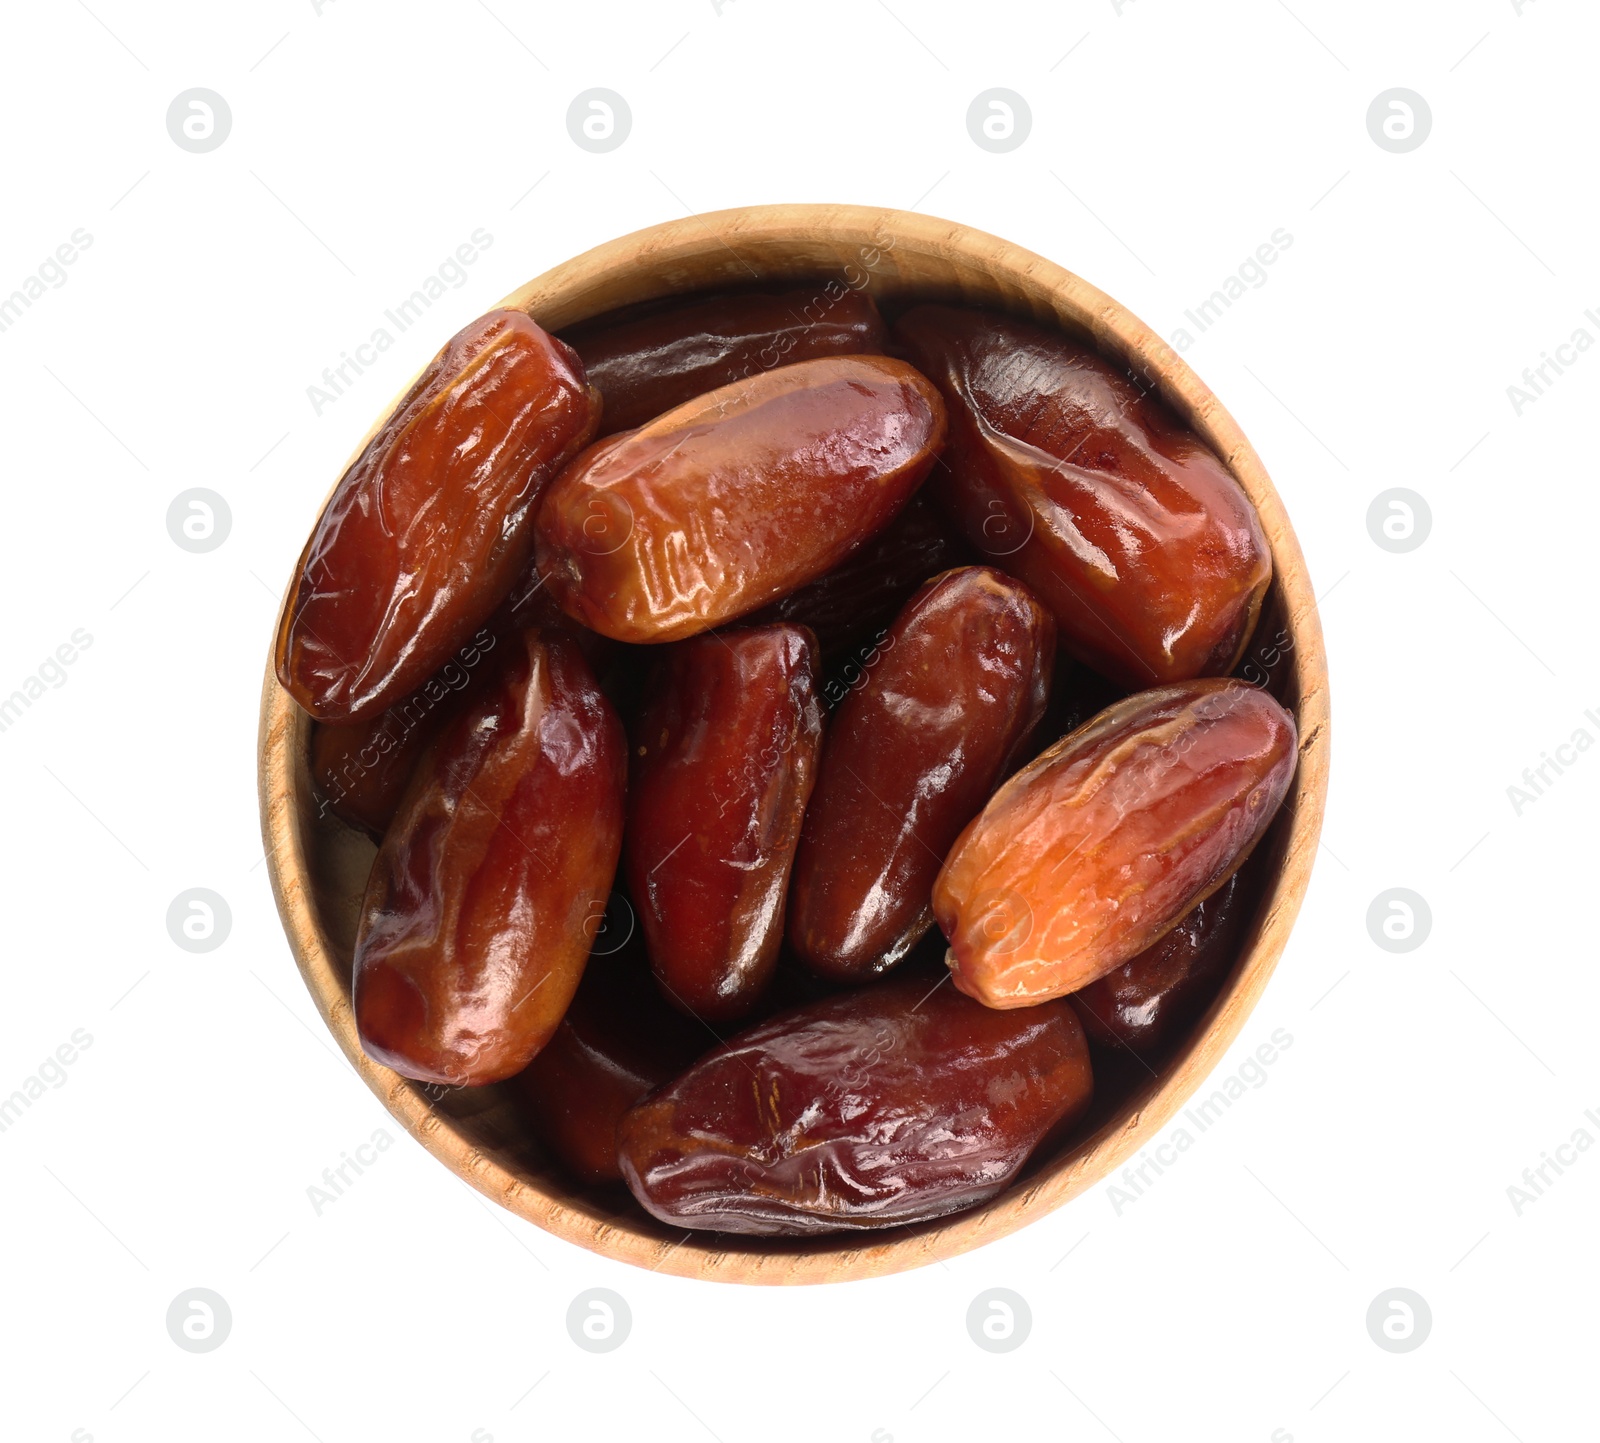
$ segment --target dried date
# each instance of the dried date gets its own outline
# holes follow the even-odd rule
[[[989,567],[955,569],[926,583],[899,614],[881,646],[879,659],[832,716],[815,794],[807,810],[790,898],[788,934],[791,947],[812,969],[835,980],[861,980],[893,967],[932,925],[931,888],[950,845],[983,805],[1041,719],[1049,692],[1056,637],[1055,621],[1024,584]]]
[[[499,310],[481,317],[451,339],[338,483],[301,556],[283,608],[276,645],[276,668],[281,683],[304,709],[323,722],[358,721],[375,716],[426,682],[489,618],[530,558],[534,509],[548,479],[591,437],[598,420],[598,403],[574,354],[520,311]]]
[[[686,1011],[708,1021],[726,1021],[746,1014],[771,977],[783,935],[784,899],[804,812],[814,783],[823,725],[817,690],[815,639],[807,629],[781,624],[699,636],[666,648],[648,683],[646,705],[634,729],[624,865],[657,979],[667,995]]]
[[[615,873],[621,842],[626,774],[625,741],[620,725],[571,639],[530,631],[504,641],[482,690],[430,749],[378,851],[363,901],[355,948],[353,1002],[361,1043],[369,1056],[410,1078],[456,1085],[481,1085],[507,1078],[527,1065],[555,1031],[579,981]]]
[[[1150,947],[1234,872],[1269,825],[1288,790],[1298,754],[1295,721],[1273,698],[1239,680],[1195,680],[1136,694],[1114,705],[1043,753],[1002,787],[954,845],[933,889],[934,913],[951,945],[948,959],[957,987],[994,1008],[1019,1008],[1079,990]]]
[[[906,313],[894,328],[897,341],[944,393],[950,412],[950,444],[929,485],[986,559],[1025,579],[1054,612],[1070,653],[1126,687],[1145,687],[1231,671],[1248,641],[1271,577],[1271,557],[1258,517],[1243,490],[1215,454],[1162,403],[1091,350],[1062,336],[1006,316],[925,304]]]
[[[929,991],[922,977],[897,977],[774,1017],[736,1037],[627,1112],[619,1129],[621,1166],[628,1186],[646,1211],[671,1226],[743,1233],[802,1235],[916,1223],[981,1203],[1004,1189],[1045,1134],[1086,1110],[1093,1091],[1089,1055],[1079,1018],[1064,999],[1018,1013],[989,1010],[943,985]]]
[[[564,611],[595,631],[629,643],[677,640],[742,617],[823,574],[886,526],[922,482],[945,435],[945,409],[935,389],[909,365],[885,357],[853,356],[801,362],[719,389],[666,413],[642,428],[597,443],[569,464],[547,489],[536,525],[538,568]]]

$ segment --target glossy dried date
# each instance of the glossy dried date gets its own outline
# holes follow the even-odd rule
[[[807,810],[789,903],[789,945],[814,970],[837,981],[861,980],[893,967],[932,925],[931,888],[949,847],[984,804],[1040,721],[1049,693],[1056,638],[1055,621],[1024,584],[989,567],[955,569],[924,584],[890,627],[876,664],[840,704],[831,719],[815,794]]]
[[[718,1041],[707,1029],[668,1006],[652,980],[642,945],[627,945],[612,955],[599,954],[599,940],[575,996],[552,1039],[508,1085],[522,1112],[549,1151],[581,1182],[596,1184],[621,1181],[617,1132],[621,1116],[650,1090],[677,1075]]]
[[[1051,747],[1004,785],[956,842],[933,888],[933,911],[951,945],[948,961],[958,987],[994,1008],[1021,1008],[1080,989],[1147,949],[1233,873],[1268,826],[1287,792],[1298,756],[1295,719],[1271,697],[1239,680],[1196,680],[1134,694]]]
[[[820,576],[885,527],[923,480],[945,435],[945,409],[935,389],[909,365],[885,357],[855,356],[801,362],[704,395],[631,432],[597,443],[569,464],[551,484],[540,507],[536,531],[538,567],[564,610],[595,631],[627,642],[674,641],[741,617]]]
[[[1010,1014],[986,1008],[942,985],[929,992],[923,977],[899,977],[785,1013],[748,1030],[627,1112],[620,1128],[620,1160],[627,1184],[647,1212],[672,1226],[744,1233],[801,1235],[920,1222],[983,1202],[1006,1187],[1045,1133],[1086,1109],[1093,1091],[1089,1055],[1079,1019],[1065,1000]]]
[[[1271,558],[1258,517],[1245,493],[1214,453],[1158,400],[1090,350],[1059,335],[1005,315],[921,305],[900,318],[894,334],[912,358],[942,390],[950,409],[950,445],[929,486],[987,559],[1024,578],[1055,613],[1069,652],[1128,688],[1230,672],[1246,645],[1271,578]]]
[[[575,990],[616,871],[623,824],[626,763],[623,731],[572,640],[530,631],[503,641],[482,689],[428,753],[379,849],[363,901],[355,949],[353,1003],[362,1045],[370,1057],[413,1079],[477,1086],[504,1079],[524,1068],[554,1032]]]
[[[827,356],[881,352],[885,337],[884,324],[870,295],[837,283],[776,293],[740,293],[699,297],[683,302],[640,306],[575,325],[561,334],[582,359],[589,379],[603,395],[603,435],[631,429],[706,392],[772,368]]]
[[[784,898],[804,813],[815,779],[823,722],[817,691],[815,638],[804,628],[781,624],[716,633],[667,647],[648,683],[646,706],[634,729],[625,867],[657,979],[665,993],[687,1012],[709,1021],[727,1021],[746,1014],[771,976],[783,936]]]
[[[1208,1002],[1235,959],[1244,917],[1242,872],[1235,872],[1219,889],[1190,910],[1175,927],[1151,947],[1072,995],[1092,1046],[1111,1052],[1125,1050],[1150,1060],[1174,1039]]]
[[[531,555],[533,511],[549,477],[590,438],[598,421],[598,403],[574,354],[520,311],[490,311],[452,338],[338,483],[302,554],[280,618],[275,660],[279,680],[301,706],[321,721],[354,721],[373,717],[420,686],[488,620]]]

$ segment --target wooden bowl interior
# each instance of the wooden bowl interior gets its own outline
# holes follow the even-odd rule
[[[448,1090],[416,1084],[368,1060],[358,1044],[349,1002],[351,960],[358,906],[375,850],[366,838],[333,819],[319,819],[309,771],[309,720],[282,692],[268,663],[262,706],[261,791],[264,837],[280,913],[307,986],[348,1058],[397,1119],[458,1175],[513,1212],[583,1247],[654,1270],[739,1282],[782,1283],[837,1281],[892,1272],[963,1252],[1024,1225],[1105,1177],[1160,1129],[1222,1056],[1265,987],[1304,893],[1321,823],[1327,752],[1326,671],[1320,632],[1302,557],[1271,481],[1230,416],[1167,345],[1113,301],[1067,271],[992,236],[923,216],[857,207],[774,206],[689,218],[616,240],[555,268],[505,299],[553,331],[625,305],[682,293],[755,285],[815,286],[820,307],[834,288],[866,289],[891,313],[920,298],[1002,309],[1085,339],[1152,387],[1222,455],[1259,510],[1274,554],[1275,580],[1238,674],[1267,687],[1297,715],[1301,734],[1300,764],[1290,796],[1250,864],[1260,895],[1232,972],[1203,1018],[1157,1072],[1124,1082],[1065,1145],[1035,1159],[1004,1193],[979,1209],[919,1226],[814,1239],[756,1239],[667,1229],[640,1210],[624,1190],[577,1187],[547,1158],[499,1087]]]

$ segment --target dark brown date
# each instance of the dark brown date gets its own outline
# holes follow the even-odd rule
[[[311,742],[311,771],[324,807],[338,817],[382,840],[420,757],[463,705],[465,693],[481,662],[499,641],[499,632],[491,625],[480,630],[423,688],[369,720],[352,723],[313,723]]]
[[[1025,579],[1057,616],[1064,644],[1076,657],[1130,689],[1229,672],[1246,646],[1271,576],[1271,557],[1255,508],[1216,455],[1159,401],[1092,351],[1061,336],[1005,315],[921,305],[900,318],[894,333],[913,361],[941,388],[950,409],[950,444],[929,486],[986,559]]]
[[[740,1035],[626,1113],[619,1132],[621,1169],[632,1193],[653,1216],[675,1227],[763,1234],[810,1234],[916,1223],[981,1203],[1003,1190],[1050,1128],[1087,1108],[1093,1090],[1089,1054],[1079,1019],[1065,1000],[1018,1012],[995,1012],[940,984],[930,992],[923,977],[897,977],[774,1017]]]
[[[620,1117],[651,1089],[675,1076],[719,1041],[709,1030],[669,1006],[652,980],[638,932],[615,953],[600,952],[607,939],[598,937],[577,992],[553,1037],[528,1066],[507,1085],[547,1150],[581,1182],[596,1184],[621,1181],[617,1133]]]
[[[589,379],[603,395],[603,435],[634,428],[670,409],[727,384],[784,365],[835,355],[882,352],[884,325],[871,296],[838,283],[771,294],[747,293],[704,296],[677,303],[652,304],[602,316],[567,329],[561,336],[581,357]]]
[[[502,641],[481,690],[426,754],[379,849],[365,893],[355,947],[353,1003],[363,1048],[374,1059],[413,1079],[478,1086],[501,1080],[524,1068],[553,1034],[575,990],[612,884],[621,844],[626,774],[625,737],[574,642],[565,637],[529,631]]]
[[[1244,918],[1242,873],[1237,873],[1195,907],[1170,932],[1149,948],[1072,996],[1092,1046],[1111,1052],[1124,1049],[1150,1061],[1175,1039],[1206,1005],[1234,961]]]
[[[944,406],[934,388],[909,365],[885,357],[851,356],[801,362],[711,392],[660,416],[644,427],[598,443],[576,458],[551,484],[540,507],[536,529],[538,567],[564,611],[593,630],[629,643],[678,640],[746,615],[826,573],[889,523],[923,480],[944,437]]]
[[[836,980],[861,980],[893,967],[932,925],[931,889],[950,845],[981,808],[1034,731],[1045,709],[1055,651],[1056,623],[1025,585],[987,566],[953,570],[926,583],[897,616],[862,683],[841,701],[830,722],[818,783],[806,815],[790,898],[788,934],[791,947],[813,970]]]
[[[1155,944],[1192,908],[1232,876],[1270,824],[1287,791],[1297,760],[1296,721],[1275,699],[1239,680],[1202,679],[1137,693],[1114,705],[1048,749],[1005,784],[955,843],[933,889],[933,911],[951,945],[948,959],[957,987],[994,1008],[1023,1008],[1085,987]]]
[[[747,618],[750,624],[785,621],[810,627],[816,633],[824,665],[881,635],[921,582],[971,560],[971,548],[944,515],[919,492],[881,534],[852,552],[831,571]]]
[[[326,505],[299,561],[280,619],[275,662],[279,680],[301,706],[322,722],[371,719],[423,684],[487,621],[530,558],[534,509],[548,479],[591,437],[598,420],[598,403],[574,354],[520,311],[498,310],[470,324],[446,345],[344,475]]]
[[[668,996],[693,1016],[720,1023],[747,1014],[771,976],[783,935],[784,897],[821,745],[823,722],[817,692],[815,639],[807,629],[780,624],[715,633],[667,647],[648,684],[646,706],[634,729],[625,867],[657,979]]]

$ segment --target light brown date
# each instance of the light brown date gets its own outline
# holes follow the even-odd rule
[[[507,1078],[527,1065],[554,1032],[575,991],[616,870],[623,824],[626,763],[623,731],[572,640],[530,631],[501,642],[483,689],[430,749],[379,849],[365,893],[355,947],[353,1003],[363,1049],[374,1059],[415,1080],[479,1086]]]
[[[626,642],[675,641],[743,616],[825,573],[886,526],[922,482],[945,435],[945,412],[936,390],[908,364],[883,357],[849,356],[802,362],[727,386],[674,409],[637,430],[597,443],[571,462],[548,488],[537,518],[537,556],[540,572],[567,613],[594,630]]]
[[[803,1235],[917,1223],[983,1202],[1006,1187],[1044,1135],[1086,1111],[1093,1087],[1087,1043],[1071,1003],[1061,1000],[1021,1012],[996,1012],[921,976],[902,975],[776,1016],[734,1038],[626,1113],[619,1129],[621,1170],[634,1196],[654,1217],[675,1227],[744,1233]]]
[[[1020,1008],[1076,991],[1146,950],[1233,873],[1270,824],[1287,791],[1298,757],[1295,719],[1271,697],[1239,680],[1195,680],[1135,694],[1115,704],[1047,750],[1005,784],[956,842],[933,888],[933,911],[951,945],[948,959],[957,987],[994,1008]]]
[[[1218,457],[1159,400],[1083,345],[1005,315],[926,305],[911,309],[895,326],[898,342],[944,393],[950,412],[950,444],[929,485],[933,494],[959,521],[984,558],[1025,579],[1055,612],[1065,645],[1076,657],[1128,688],[1229,673],[1246,645],[1271,578],[1271,555],[1253,505]]]
[[[931,888],[945,856],[964,826],[978,813],[1036,727],[1046,706],[1055,649],[1056,623],[1024,584],[990,567],[952,569],[926,583],[907,604],[888,631],[876,663],[838,706],[830,722],[818,783],[806,814],[789,902],[790,947],[814,970],[835,980],[862,980],[893,967],[932,925]]]
[[[490,311],[451,339],[345,474],[326,505],[300,559],[280,618],[275,665],[282,684],[305,710],[322,722],[370,719],[424,684],[488,619],[530,557],[534,509],[547,481],[593,434],[600,411],[575,355],[520,311]]]
[[[713,1023],[747,1014],[772,975],[783,935],[785,893],[822,741],[823,719],[817,692],[815,637],[804,628],[782,624],[718,632],[669,646],[652,672],[645,708],[634,728],[625,868],[656,976],[665,993],[684,1011]]]

